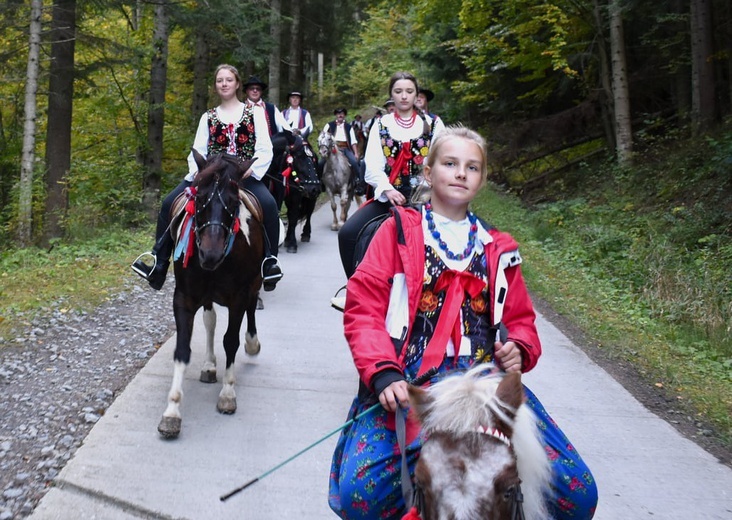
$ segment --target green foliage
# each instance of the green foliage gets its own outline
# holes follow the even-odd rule
[[[699,414],[712,421],[720,438],[732,444],[732,213],[732,131],[727,129],[710,138],[687,142],[658,140],[655,148],[633,170],[622,170],[606,163],[587,164],[585,168],[567,175],[542,190],[541,198],[548,201],[527,210],[517,200],[500,196],[488,190],[478,200],[475,209],[500,228],[509,231],[519,239],[526,262],[523,267],[532,291],[551,303],[555,309],[570,317],[613,357],[625,359],[639,366],[652,382],[661,382],[690,407],[690,413]]]

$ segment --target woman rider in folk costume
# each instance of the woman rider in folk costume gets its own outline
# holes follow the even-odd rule
[[[264,104],[240,101],[243,86],[238,71],[232,65],[222,64],[217,67],[214,77],[214,88],[221,102],[218,106],[207,111],[200,119],[193,147],[204,157],[224,153],[237,156],[243,160],[258,158],[249,171],[244,174],[242,185],[258,199],[263,211],[267,250],[262,266],[264,291],[271,291],[282,277],[282,271],[276,256],[279,239],[279,216],[274,198],[261,180],[271,164],[273,153],[268,118]],[[164,198],[158,218],[155,247],[148,253],[143,253],[131,266],[134,271],[147,280],[152,288],[158,290],[162,288],[166,277],[174,242],[169,230],[170,222],[170,211],[175,199],[191,185],[198,169],[191,152],[188,157],[189,173],[179,185]],[[267,86],[253,76],[244,87],[260,95]],[[152,267],[142,261],[144,256],[150,256],[154,259]],[[284,120],[281,116],[274,122],[279,126]]]
[[[430,148],[430,144],[445,126],[441,120],[434,121],[430,116],[422,114],[415,108],[415,100],[419,89],[416,78],[408,72],[397,72],[391,78],[388,90],[389,95],[396,105],[396,112],[383,115],[370,129],[365,152],[365,181],[374,188],[374,199],[363,206],[347,220],[338,235],[341,259],[347,278],[353,273],[353,256],[359,231],[374,217],[387,213],[392,206],[402,206],[409,203],[414,191],[422,182],[422,166]]]
[[[535,323],[535,313],[520,271],[521,258],[514,238],[482,222],[468,208],[487,178],[485,142],[477,133],[462,127],[449,127],[434,139],[424,172],[425,181],[431,186],[430,201],[421,207],[396,207],[395,216],[386,219],[375,235],[364,258],[348,282],[343,328],[360,378],[360,389],[347,416],[355,421],[342,431],[332,459],[328,504],[342,519],[398,520],[406,513],[401,484],[401,464],[405,459],[412,479],[423,441],[418,422],[407,418],[404,460],[397,438],[394,411],[409,407],[408,382],[436,368],[435,382],[451,371],[465,370],[476,363],[492,362],[506,372],[527,372],[534,367],[542,351]],[[531,391],[524,387],[528,406],[533,410],[553,472],[546,499],[554,520],[587,520],[593,517],[597,501],[597,490],[593,476],[575,449]],[[507,330],[507,339],[496,340],[496,326],[501,322]],[[382,406],[363,414],[377,402]]]

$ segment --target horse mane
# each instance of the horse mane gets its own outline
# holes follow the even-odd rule
[[[206,185],[211,182],[213,177],[217,174],[222,177],[226,177],[235,182],[237,181],[237,175],[243,166],[241,160],[236,156],[225,154],[217,154],[208,157],[204,167],[197,173],[194,179],[194,184],[199,185]]]
[[[482,363],[464,373],[448,376],[429,388],[430,399],[419,413],[423,431],[427,433],[438,431],[461,435],[476,431],[476,426],[495,427],[494,416],[512,429],[511,442],[516,456],[517,468],[522,484],[524,499],[524,510],[527,520],[543,520],[547,518],[545,499],[551,477],[551,465],[544,448],[534,412],[523,402],[516,408],[498,398],[496,392],[505,374],[496,372],[494,364]]]

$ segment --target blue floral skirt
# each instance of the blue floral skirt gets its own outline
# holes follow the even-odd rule
[[[401,467],[402,459],[395,432],[387,427],[387,413],[383,408],[379,408],[359,418],[342,431],[333,456],[329,482],[329,506],[340,518],[350,520],[363,519],[374,520],[399,519],[406,513],[401,484]],[[544,439],[545,449],[554,469],[550,502],[550,512],[555,520],[585,520],[593,517],[597,501],[597,489],[592,474],[572,445],[532,392],[524,386],[528,404],[537,416],[539,427]],[[413,476],[423,440],[420,436],[406,447],[409,472]],[[361,402],[356,397],[348,413],[349,421],[374,404]],[[452,365],[446,360],[442,367]]]

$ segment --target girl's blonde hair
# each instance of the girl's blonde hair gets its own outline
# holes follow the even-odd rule
[[[236,91],[237,99],[241,100],[243,96],[243,87],[241,78],[238,71],[234,66],[227,64],[219,64],[215,70],[213,82],[213,90],[216,94],[216,80],[218,73],[222,70],[226,70],[230,72],[234,75],[236,80],[238,84]]]
[[[431,168],[439,155],[440,149],[443,143],[452,138],[462,138],[472,142],[478,145],[481,151],[482,161],[482,167],[481,174],[483,181],[487,180],[488,170],[486,141],[482,136],[475,131],[461,125],[454,125],[450,126],[446,126],[431,143],[428,155],[424,163]]]

